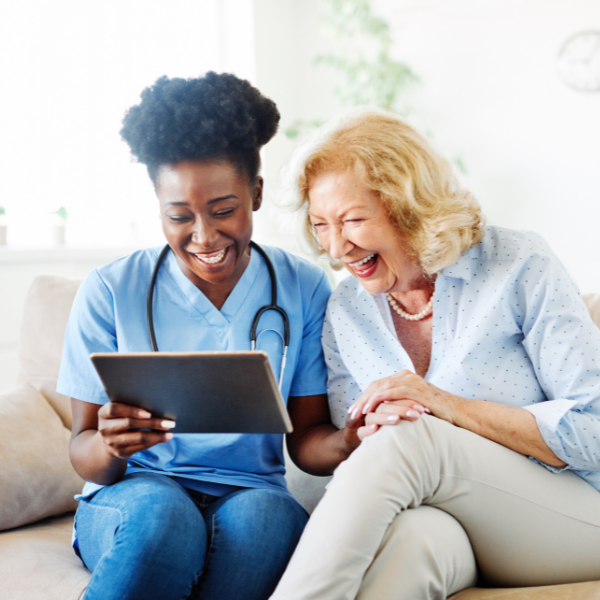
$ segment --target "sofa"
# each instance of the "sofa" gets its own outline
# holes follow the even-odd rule
[[[41,276],[34,281],[26,299],[20,342],[18,384],[12,389],[0,394],[0,550],[0,600],[77,600],[83,596],[90,574],[71,550],[71,530],[76,503],[72,497],[81,490],[83,482],[70,465],[68,451],[71,422],[70,401],[55,390],[68,314],[80,280],[54,276]],[[472,588],[453,595],[451,600],[600,600],[600,581],[575,584],[513,589],[492,589]],[[291,490],[310,512],[315,507],[329,478],[317,478],[302,473],[288,460],[287,482]],[[600,294],[583,296],[595,322],[600,326]]]

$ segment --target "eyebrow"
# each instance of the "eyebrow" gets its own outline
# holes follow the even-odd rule
[[[215,198],[208,201],[207,204],[211,205],[212,204],[225,200],[233,198],[237,199],[238,197],[235,195],[231,194],[224,196]],[[165,205],[168,206],[189,206],[189,202],[170,202]]]
[[[336,216],[336,218],[343,220],[352,210],[361,210],[365,207],[359,204],[357,205],[352,205]],[[308,216],[311,218],[321,219],[321,216],[310,212],[310,209],[308,212]]]

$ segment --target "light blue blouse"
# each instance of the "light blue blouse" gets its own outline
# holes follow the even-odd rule
[[[57,389],[60,393],[91,403],[104,404],[109,399],[89,358],[91,352],[130,352],[151,351],[146,315],[146,301],[150,279],[160,248],[139,251],[92,272],[81,284],[70,315]],[[168,254],[158,273],[154,295],[154,317],[157,343],[160,351],[207,351],[250,350],[249,328],[257,310],[271,301],[270,279],[265,261],[253,251],[248,266],[222,308],[218,310],[182,273],[173,254]],[[242,434],[176,434],[172,440],[136,454],[128,461],[128,473],[142,470],[159,472],[176,478],[187,487],[218,495],[223,492],[223,485],[265,488],[285,488],[282,435]],[[326,371],[320,339],[325,308],[330,292],[330,286],[323,270],[300,258],[276,248],[264,247],[274,266],[278,282],[278,304],[287,311],[290,322],[290,342],[282,385],[283,398],[326,393]],[[282,339],[272,329],[283,333],[281,316],[270,310],[260,319],[258,349],[267,352],[278,379],[282,357]],[[91,495],[102,486],[87,482],[82,496]]]
[[[554,453],[578,475],[600,491],[600,331],[594,324],[571,277],[543,239],[535,233],[487,226],[483,241],[461,256],[458,261],[440,272],[435,283],[431,361],[425,379],[440,388],[462,397],[492,401],[523,407],[534,415],[543,438]],[[393,325],[390,309],[384,295],[371,296],[351,277],[341,282],[330,298],[323,333],[323,342],[328,370],[328,391],[332,418],[336,426],[342,427],[346,419],[346,410],[372,381],[406,369],[414,371],[411,360],[400,344]],[[545,465],[554,472],[562,470]]]

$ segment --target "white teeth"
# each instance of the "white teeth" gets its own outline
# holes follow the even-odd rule
[[[200,254],[195,254],[195,256],[204,262],[211,264],[215,264],[223,260],[228,249],[229,248],[225,248],[216,255],[215,256],[207,257]]]
[[[351,267],[355,268],[359,267],[367,262],[377,255],[374,253],[360,260],[353,263],[349,263]]]

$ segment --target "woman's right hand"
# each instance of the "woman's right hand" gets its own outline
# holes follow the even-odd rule
[[[398,400],[396,401],[388,401],[380,403],[375,412],[370,412],[364,416],[364,425],[357,429],[357,435],[361,441],[376,432],[381,426],[390,425],[397,425],[401,420],[416,421],[425,412],[429,411],[420,404],[409,400]],[[356,410],[349,414],[349,421],[356,412]]]
[[[99,409],[97,414],[98,420],[98,430],[105,447],[112,456],[122,459],[126,459],[136,453],[147,449],[159,443],[164,443],[172,439],[173,435],[168,430],[176,426],[174,421],[158,418],[153,418],[150,413],[142,409],[116,402],[108,402]]]
[[[361,429],[365,429],[365,415],[361,414],[348,414],[347,420],[343,430],[343,438],[344,442],[348,447],[348,455],[352,453],[360,444],[362,440],[360,433]]]

